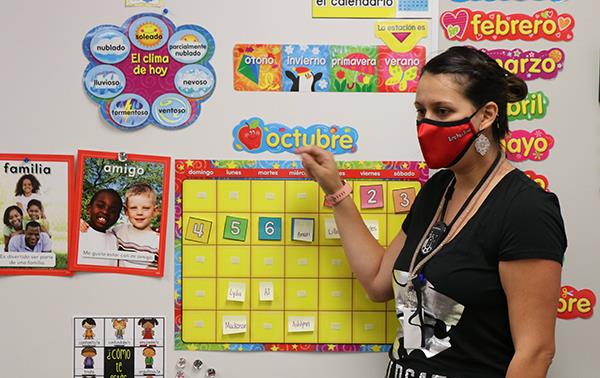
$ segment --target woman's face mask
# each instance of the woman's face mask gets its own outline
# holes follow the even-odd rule
[[[419,144],[426,162],[429,167],[434,169],[443,168],[447,168],[457,163],[467,151],[479,133],[471,122],[471,118],[479,111],[479,109],[469,117],[455,121],[437,121],[425,118],[417,121],[417,128]]]

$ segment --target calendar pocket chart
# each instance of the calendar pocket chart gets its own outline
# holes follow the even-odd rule
[[[299,161],[246,161],[176,160],[175,234],[175,342],[177,350],[264,351],[387,351],[395,336],[398,324],[393,303],[373,303],[353,275],[346,259],[332,209],[324,205],[324,194],[317,183],[307,178]],[[398,233],[421,185],[428,178],[428,169],[423,162],[339,162],[340,175],[353,186],[353,199],[369,231],[382,246],[387,247]]]

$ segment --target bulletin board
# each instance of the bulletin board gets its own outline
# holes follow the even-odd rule
[[[174,290],[185,276],[176,245],[175,221],[185,212],[176,195],[176,160],[224,162],[297,161],[291,139],[271,145],[255,143],[257,124],[282,136],[295,131],[307,136],[346,128],[352,141],[332,152],[338,161],[361,162],[422,161],[415,130],[414,89],[418,77],[412,68],[422,56],[428,59],[450,46],[466,44],[482,48],[527,80],[530,101],[509,108],[513,137],[505,143],[513,163],[559,197],[569,242],[563,272],[563,285],[557,317],[557,351],[548,377],[594,377],[600,367],[594,353],[600,346],[592,336],[600,330],[593,308],[584,301],[599,290],[596,216],[600,208],[599,141],[600,107],[598,101],[599,52],[597,38],[598,2],[566,0],[487,0],[391,1],[393,8],[373,9],[369,17],[348,18],[348,14],[315,14],[316,0],[260,0],[240,2],[146,1],[104,1],[61,0],[41,2],[11,1],[3,5],[0,20],[7,36],[0,65],[3,76],[0,106],[4,124],[0,147],[2,153],[76,156],[79,149],[172,157],[169,196],[163,278],[109,273],[79,272],[72,276],[0,276],[1,323],[5,325],[0,347],[0,362],[6,376],[21,378],[37,376],[72,376],[74,364],[74,318],[80,316],[141,318],[150,314],[164,320],[164,376],[175,377],[177,358],[186,357],[189,366],[196,358],[216,369],[218,377],[359,377],[384,376],[387,353],[237,353],[215,347],[226,343],[193,342],[186,348],[177,335],[180,313],[174,310]],[[152,122],[151,104],[163,94],[159,80],[139,81],[149,118],[140,117],[130,131],[106,120],[111,106],[86,89],[85,79],[90,60],[83,45],[88,33],[101,25],[120,28],[144,12],[160,15],[170,33],[189,25],[199,41],[202,35],[210,47],[202,69],[191,67],[189,75],[213,74],[213,85],[184,98],[178,107],[167,105],[157,115],[187,112],[188,118],[167,117],[161,122]],[[463,15],[481,11],[483,21],[492,12],[553,21],[573,35],[547,38],[538,35],[494,38],[495,29],[485,24],[485,34],[473,34]],[[418,12],[425,6],[426,38],[418,24],[404,25],[397,12]],[[388,52],[386,46],[402,40],[426,47],[424,52]],[[143,101],[134,96],[113,104],[117,111],[142,110]],[[401,69],[386,67],[380,75],[376,69],[379,59],[398,62]],[[250,57],[246,68],[236,64],[236,46]],[[274,61],[256,60],[256,52],[268,45]],[[165,78],[190,63],[170,61]],[[264,90],[267,77],[280,78],[280,85]],[[13,183],[4,187],[2,195],[14,197]],[[287,65],[284,55],[304,63]],[[119,69],[132,66],[130,58]]]
[[[219,351],[239,351],[386,352],[396,336],[397,321],[394,302],[378,303],[371,301],[353,275],[344,256],[340,237],[331,208],[324,205],[324,194],[316,182],[306,178],[299,161],[233,161],[179,160],[176,164],[176,231],[175,344],[177,349],[203,348]],[[377,241],[386,248],[398,233],[417,193],[429,174],[425,162],[339,162],[340,174],[353,186],[355,202],[365,223]]]

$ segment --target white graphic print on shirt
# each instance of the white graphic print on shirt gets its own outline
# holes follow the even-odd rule
[[[393,358],[397,360],[417,349],[421,350],[428,359],[451,347],[451,341],[448,335],[448,331],[459,322],[464,310],[464,306],[443,294],[436,291],[431,283],[427,282],[422,289],[421,293],[422,303],[422,320],[420,328],[421,332],[421,348],[405,349],[402,344],[404,336],[401,325],[398,329],[398,332],[392,349]],[[393,287],[395,295],[396,313],[400,324],[402,324],[407,307],[408,293],[407,284],[409,275],[407,271],[393,270]]]

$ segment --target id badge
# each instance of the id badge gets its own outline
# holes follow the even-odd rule
[[[421,347],[422,336],[420,316],[419,315],[416,308],[410,308],[406,307],[403,312],[404,315],[403,320],[403,340],[405,349],[416,349]]]

